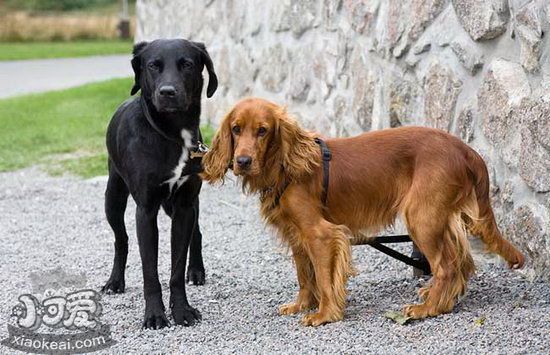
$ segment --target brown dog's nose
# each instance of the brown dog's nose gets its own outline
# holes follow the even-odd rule
[[[238,156],[236,159],[237,164],[240,168],[244,169],[248,168],[251,164],[252,162],[252,158],[249,156]]]

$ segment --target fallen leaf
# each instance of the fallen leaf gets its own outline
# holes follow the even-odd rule
[[[406,316],[400,312],[394,311],[388,311],[383,315],[387,318],[388,318],[401,325],[405,325],[411,318]]]
[[[486,318],[485,317],[481,317],[477,319],[474,322],[475,325],[478,326],[483,326],[485,322]]]

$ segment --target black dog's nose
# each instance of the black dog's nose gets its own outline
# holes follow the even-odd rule
[[[252,161],[252,158],[249,156],[238,156],[236,159],[236,161],[239,167],[242,168],[247,168],[251,165]]]
[[[176,92],[176,90],[173,86],[169,85],[164,85],[166,86],[162,86],[159,90],[160,95],[163,96],[168,96],[170,97],[175,96]]]

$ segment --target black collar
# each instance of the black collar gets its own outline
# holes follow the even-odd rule
[[[208,150],[208,148],[205,144],[201,142],[201,136],[199,127],[197,126],[193,133],[192,142],[192,146],[189,150],[191,159],[197,158],[201,158],[205,155]],[[175,143],[179,145],[183,145],[181,141],[169,136],[157,125],[152,117],[145,99],[142,95],[139,98],[142,110],[148,122],[156,132],[163,136],[166,139]]]

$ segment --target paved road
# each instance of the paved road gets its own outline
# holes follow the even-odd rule
[[[126,77],[133,75],[129,55],[111,55],[109,56],[95,56],[89,57],[33,60],[13,61],[0,61],[0,98],[4,98],[19,95],[68,88],[92,82],[115,78]]]
[[[218,188],[205,185],[201,194],[201,224],[204,237],[204,250],[207,285],[187,287],[190,303],[202,312],[203,322],[191,328],[175,327],[159,330],[141,330],[144,306],[141,268],[135,232],[134,206],[131,202],[126,216],[130,241],[125,294],[102,296],[103,314],[101,321],[111,326],[112,337],[119,343],[104,353],[184,353],[189,354],[270,353],[483,354],[547,354],[550,343],[550,282],[528,282],[521,274],[494,263],[479,264],[477,275],[470,282],[468,292],[452,313],[401,327],[383,316],[387,310],[399,310],[404,304],[416,301],[416,292],[422,281],[412,278],[410,268],[367,247],[358,247],[353,251],[355,264],[360,274],[349,281],[348,307],[343,321],[317,328],[305,328],[299,324],[300,316],[280,316],[275,312],[278,306],[293,299],[298,288],[291,257],[259,219],[257,197],[243,197],[238,186],[229,182]],[[103,214],[104,178],[85,181],[67,177],[49,177],[35,168],[0,174],[0,274],[2,278],[0,294],[0,340],[7,336],[6,324],[15,322],[10,312],[20,294],[33,291],[29,276],[33,272],[50,270],[59,267],[71,274],[87,274],[87,286],[97,290],[107,280],[112,263],[114,238]],[[161,212],[160,219],[159,273],[166,306],[169,298],[170,256],[169,219]],[[14,353],[1,345],[0,353]],[[48,332],[48,328],[42,327],[39,332]]]

